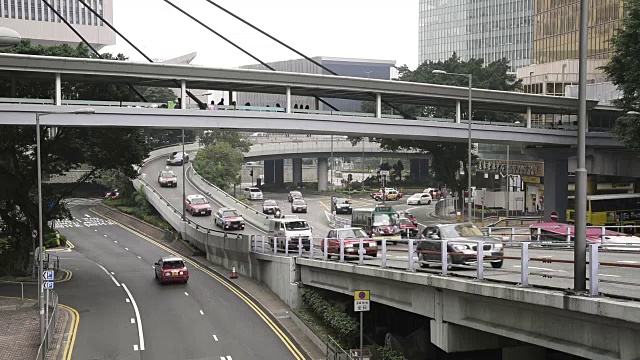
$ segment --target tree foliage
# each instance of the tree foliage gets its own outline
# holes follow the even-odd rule
[[[206,147],[197,153],[194,163],[195,170],[204,178],[218,187],[227,190],[232,184],[236,184],[238,179],[238,175],[242,167],[243,157],[241,150],[226,142],[220,141]]]
[[[36,151],[36,132],[34,126],[1,126],[0,131],[0,175],[3,181],[0,191],[0,219],[11,239],[10,250],[0,254],[0,273],[21,273],[25,271],[29,260],[29,251],[33,250],[30,230],[37,228],[38,211]],[[84,165],[91,169],[77,184],[96,176],[102,171],[112,170],[130,178],[137,175],[131,164],[140,164],[149,151],[143,132],[137,129],[74,127],[58,127],[55,132],[42,125],[41,130],[42,177],[46,179]],[[69,99],[102,100],[132,100],[133,96],[127,87],[122,85],[73,83],[65,82],[63,86],[63,97]],[[43,183],[43,224],[52,219],[70,216],[63,201],[74,189],[55,190],[51,185]],[[42,46],[31,46],[25,41],[10,51],[16,53],[51,56],[91,57],[83,45],[74,48],[64,45],[46,47]],[[28,98],[53,98],[53,83],[17,79],[17,96]],[[106,58],[125,60],[123,55],[112,56],[107,54]],[[0,82],[0,92],[7,91],[6,83]]]
[[[609,62],[602,68],[609,78],[622,92],[622,97],[614,102],[617,106],[626,111],[640,111],[640,58],[637,54],[640,54],[640,0],[631,0],[624,3],[626,15],[621,26],[616,32],[611,41],[613,52]],[[640,118],[635,115],[620,118],[616,120],[615,127],[611,133],[626,146],[634,150],[640,150]]]
[[[245,153],[249,152],[252,144],[248,137],[236,131],[232,131],[222,130],[217,129],[215,130],[209,130],[204,132],[200,138],[200,143],[205,146],[213,145],[219,142],[225,142]]]
[[[498,60],[486,65],[482,59],[472,59],[468,61],[463,61],[454,53],[448,60],[436,62],[425,62],[412,71],[405,65],[398,68],[399,76],[398,81],[415,82],[467,87],[468,81],[467,77],[437,74],[433,74],[433,70],[443,70],[450,73],[473,74],[473,88],[477,88],[508,91],[514,91],[520,89],[522,83],[510,71],[509,61],[505,59]],[[382,148],[393,151],[414,150],[432,155],[431,168],[437,181],[456,190],[466,189],[466,181],[457,175],[461,161],[466,169],[468,165],[468,145],[464,143],[429,141],[412,141],[377,137],[369,140],[380,143]],[[402,104],[395,104],[406,114],[414,117],[455,118],[455,109],[430,106],[418,106]],[[473,120],[480,120],[498,122],[511,122],[522,119],[519,115],[473,110]],[[363,103],[363,112],[374,112],[374,103]],[[352,143],[357,143],[361,139],[352,139]],[[469,114],[462,114],[462,118],[466,119]]]
[[[142,94],[149,102],[158,103],[167,103],[170,101],[175,101],[177,97],[176,93],[172,89],[168,88],[154,87],[141,87],[139,90]]]

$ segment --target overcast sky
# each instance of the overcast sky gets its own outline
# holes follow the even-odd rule
[[[393,2],[385,0],[318,0],[314,1],[274,0],[216,0],[220,5],[309,56],[322,56],[395,60],[397,65],[407,64],[411,68],[416,68],[418,61],[418,0],[401,0]],[[163,0],[114,0],[114,26],[152,58],[167,59],[193,52],[199,53],[193,64],[215,67],[234,67],[257,63],[249,57],[177,11]],[[299,58],[296,54],[265,37],[203,0],[169,0],[209,26],[266,62]],[[122,52],[133,60],[144,59],[121,39],[117,37],[117,45],[102,50],[115,53]]]

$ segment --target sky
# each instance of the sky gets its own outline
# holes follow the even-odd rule
[[[383,0],[270,0],[213,0],[220,5],[308,56],[322,56],[390,60],[395,60],[398,66],[405,64],[414,69],[418,62],[418,0],[398,0],[394,2]],[[196,51],[198,55],[192,63],[203,66],[228,68],[257,63],[257,62],[176,10],[163,0],[114,0],[114,26],[152,59],[168,59]],[[228,15],[204,0],[169,0],[265,62],[295,59],[299,56]],[[117,44],[101,51],[125,54],[135,61],[143,61],[142,57],[122,39],[117,36]]]

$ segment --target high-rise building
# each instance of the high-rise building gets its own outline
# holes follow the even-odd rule
[[[580,0],[535,0],[534,29],[534,59],[536,64],[540,64],[570,59],[577,59],[579,54]],[[618,28],[622,26],[622,18],[624,17],[623,0],[590,0],[588,32],[589,43],[588,48],[588,59],[608,59],[611,53],[610,40]]]
[[[33,44],[53,45],[58,44],[76,45],[82,42],[53,11],[40,0],[0,0],[0,25],[17,31],[23,39],[30,39]],[[77,0],[49,0],[48,3],[58,12],[97,49],[110,45],[114,45],[116,41],[114,32],[105,25],[100,19]],[[113,0],[84,0],[111,24],[113,20]]]
[[[420,0],[419,19],[419,59],[420,63],[427,61],[439,61],[448,59],[454,51],[464,61],[474,58],[482,58],[487,63],[504,58],[509,59],[513,70],[531,64],[533,44],[533,0]]]

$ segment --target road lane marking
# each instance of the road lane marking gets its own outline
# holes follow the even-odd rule
[[[118,243],[115,239],[114,242],[115,243],[117,244]]]
[[[218,337],[215,335],[213,335],[214,340],[217,342],[218,341]]]
[[[203,315],[204,315],[204,313],[201,309],[200,311],[200,314]]]
[[[125,299],[128,304],[130,302],[129,298],[127,298]]]
[[[80,315],[75,309],[65,305],[61,304],[58,305],[66,309],[71,313],[72,321],[69,332],[69,339],[66,344],[62,358],[64,360],[71,360],[72,355],[76,337],[77,335],[77,331],[80,319]]]
[[[527,268],[531,269],[544,271],[559,272],[565,272],[564,270],[550,269],[551,268],[534,267],[530,266]],[[516,268],[520,268],[522,266],[515,265],[512,267]]]
[[[618,278],[621,276],[615,275],[603,274],[599,274],[599,276],[608,277],[614,277]]]
[[[115,275],[115,273],[113,272],[109,272],[113,275]]]
[[[188,296],[190,295],[186,292],[184,292],[186,296]]]
[[[136,256],[140,259],[141,259],[141,256]]]
[[[101,265],[96,263],[111,279],[116,285],[116,286],[120,287],[120,285],[116,280],[113,275],[108,272],[106,268],[105,268]]]
[[[129,251],[129,248],[125,248],[126,251]]]
[[[87,214],[84,214],[85,217],[90,218],[91,216]]]
[[[126,292],[128,296],[131,301],[132,306],[133,306],[137,321],[138,332],[139,336],[139,347],[141,351],[145,350],[144,336],[143,331],[139,310],[135,301],[135,300],[127,287],[123,282],[121,285]]]
[[[105,238],[108,237],[106,234],[104,236]]]
[[[123,229],[156,246],[164,250],[173,255],[181,257],[195,268],[208,275],[237,296],[258,315],[282,342],[297,360],[302,360],[307,359],[296,345],[272,319],[259,307],[255,303],[252,299],[246,296],[232,285],[228,283],[220,276],[208,269],[193,261],[176,251],[118,222],[106,215],[100,214],[92,209],[91,212],[111,221]]]
[[[135,318],[131,318],[131,320],[130,318],[131,324],[135,324]]]
[[[94,232],[97,232],[97,229],[94,229]]]
[[[622,260],[616,262],[619,262],[617,263],[630,264],[636,264],[640,263],[640,262],[636,261]]]
[[[134,351],[138,351],[139,349],[137,344],[135,344],[133,345]]]

